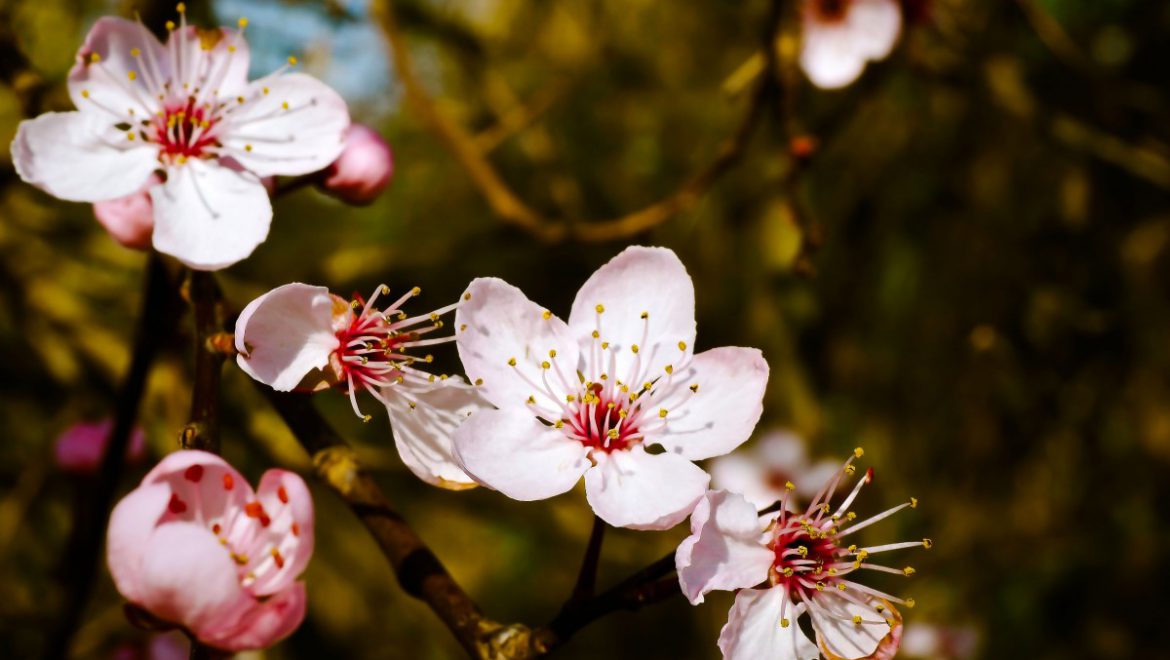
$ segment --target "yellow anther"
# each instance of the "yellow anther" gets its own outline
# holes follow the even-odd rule
[[[791,491],[795,489],[796,488],[795,484],[791,481],[786,481],[785,486],[784,486],[786,490]]]
[[[542,318],[545,320],[549,320],[552,316],[552,312],[548,310],[544,310],[542,314]]]
[[[886,621],[887,625],[892,629],[896,626],[896,623],[895,619],[891,618],[887,618]]]
[[[515,358],[513,357],[508,360],[508,365],[514,367],[515,367],[517,363]]]
[[[699,385],[697,383],[690,386],[690,390],[694,393],[697,393],[699,389]]]
[[[435,382],[436,378],[437,377],[433,374],[429,374],[428,377],[428,382]]]
[[[784,576],[787,577],[792,577],[795,573],[794,569],[790,567],[786,567],[783,571]]]
[[[176,11],[181,14],[185,12],[186,8],[186,7],[185,3],[181,2],[176,4]]]
[[[549,356],[550,358],[554,358],[557,356],[557,352],[554,348],[549,351]]]
[[[664,367],[664,371],[668,374],[672,374],[673,372],[673,366],[668,364]]]
[[[412,410],[416,408],[417,407],[417,403],[412,401],[413,402],[409,402],[409,406]]]
[[[623,409],[618,412],[619,417],[620,419],[624,419],[628,416],[628,412],[627,411]]]
[[[418,296],[421,292],[421,288],[417,286],[416,286],[411,289],[411,292],[410,292],[412,296]],[[471,294],[467,294],[467,298],[469,299],[470,295]]]
[[[434,356],[430,354],[429,354],[425,356],[424,361],[429,364],[433,362]]]
[[[575,395],[569,394],[567,395],[566,396],[566,401],[570,403],[574,402],[576,399]]]
[[[600,337],[599,331],[595,330],[593,330],[591,334],[592,338],[597,339]]]
[[[828,568],[828,574],[832,576],[836,575],[838,571],[834,568],[830,568],[829,570]],[[844,591],[845,587],[844,583],[843,583],[839,585],[840,589]]]
[[[561,429],[563,428],[565,423],[564,420],[557,420],[554,425],[556,429]]]
[[[88,90],[82,90],[81,95],[83,98],[87,98],[88,99],[90,94]]]
[[[879,604],[875,606],[875,611],[879,613],[881,613],[885,610],[885,606],[880,604]]]
[[[527,404],[532,405],[536,403],[534,396],[530,395],[527,400]]]
[[[660,409],[658,412],[658,416],[661,418],[666,418],[669,412],[665,409]]]
[[[924,549],[929,550],[933,547],[933,543],[932,539],[928,538],[924,538],[922,542]]]
[[[244,146],[246,152],[250,152],[253,150],[253,146],[250,144],[246,144],[245,147]]]
[[[285,110],[289,110],[290,107],[288,102],[284,100],[281,104],[282,109]]]
[[[242,29],[246,27],[248,24],[248,20],[246,17],[242,17],[238,19],[238,27]]]
[[[178,157],[177,162],[180,164],[185,164],[188,160],[187,156],[183,155],[182,155]]]
[[[649,390],[653,387],[653,383],[648,381],[643,384],[642,390]]]
[[[234,561],[239,565],[246,565],[248,562],[248,557],[245,555],[236,553],[232,553],[231,556]]]
[[[636,354],[640,351],[639,346],[636,344],[632,344],[631,347],[632,352]]]
[[[855,569],[859,569],[862,562],[858,561],[854,561],[852,564],[852,568]]]
[[[166,20],[165,26],[168,31],[172,31],[175,29],[176,25],[173,21],[168,20],[167,22]]]
[[[827,503],[823,503],[818,507],[822,513],[828,513],[830,509],[830,505],[826,502]]]
[[[910,497],[910,508],[917,508],[918,503],[918,499],[914,497]]]
[[[484,382],[482,378],[477,378],[473,383],[477,386],[482,386]]]
[[[861,549],[857,554],[858,559],[863,561],[868,558],[869,554],[868,549]]]
[[[824,591],[824,586],[823,582],[818,582],[816,583],[816,587],[817,591]]]
[[[548,369],[552,366],[551,365],[548,361],[542,361],[541,365],[542,369]]]
[[[848,586],[844,583],[838,583],[837,587],[839,591],[846,591],[847,587]]]
[[[847,475],[851,475],[855,474],[856,470],[856,466],[852,464],[845,465],[844,471]]]
[[[853,521],[857,518],[857,514],[853,511],[849,511],[846,515],[846,519],[849,521]]]
[[[912,567],[911,566],[907,566],[901,571],[907,576],[911,576],[915,574],[916,570]]]
[[[372,417],[371,415],[367,414],[363,416],[362,420],[363,422],[367,422],[371,421]]]
[[[461,333],[462,332],[466,331],[467,327],[468,327],[467,324],[463,323],[465,324],[461,324],[459,329]]]
[[[135,140],[135,133],[131,132],[128,132],[127,135],[128,140],[132,141]]]
[[[854,615],[852,619],[853,623],[856,625],[860,625],[862,622],[862,617],[859,615]]]
[[[644,311],[640,314],[640,318],[644,320],[648,319],[648,311]]]
[[[291,66],[296,66],[298,61],[296,57],[290,55],[288,58],[288,64]]]
[[[603,350],[607,350],[610,346],[609,342],[602,342],[601,345],[601,349]]]
[[[619,433],[617,429],[610,429],[607,433],[608,437],[611,439],[617,439],[619,435]]]
[[[614,402],[609,402],[607,405],[607,409],[612,410],[617,406]]]
[[[856,552],[857,548],[858,547],[854,544],[850,544],[852,545],[848,546],[847,550],[850,554]]]
[[[136,58],[140,56],[141,52],[139,48],[135,47],[136,48],[132,48],[130,52],[131,56]]]
[[[856,447],[853,451],[854,455],[856,458],[860,458],[864,455],[864,451],[862,447]]]
[[[682,341],[678,341],[678,346],[680,351],[685,351],[687,347],[687,346],[686,342]]]
[[[240,104],[244,104],[246,100],[244,96],[238,96],[236,99],[239,105]]]
[[[786,628],[790,626],[790,622],[788,618],[781,618],[780,623],[781,628]]]
[[[907,608],[913,609],[915,607],[916,603],[915,599],[911,598],[905,599],[904,604]]]
[[[808,548],[802,545],[797,548],[797,552],[802,558],[807,557],[808,553]]]
[[[102,58],[100,54],[96,52],[92,52],[89,56],[90,63],[99,63]]]

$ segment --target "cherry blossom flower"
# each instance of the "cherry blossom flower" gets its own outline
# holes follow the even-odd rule
[[[768,367],[758,349],[726,347],[695,354],[694,284],[674,252],[663,248],[630,247],[594,273],[577,294],[567,324],[500,279],[488,278],[473,280],[456,315],[458,349],[467,373],[497,410],[478,412],[455,432],[455,451],[465,470],[479,482],[518,500],[544,499],[570,490],[584,475],[587,500],[596,514],[611,525],[639,529],[666,529],[682,521],[706,491],[709,475],[691,462],[730,452],[748,438],[761,414]]]
[[[80,422],[72,425],[59,436],[54,445],[54,459],[59,468],[66,472],[74,474],[92,474],[96,472],[105,453],[113,423],[112,418],[93,422]],[[132,432],[126,450],[126,461],[132,463],[140,462],[145,454],[145,435],[142,429],[136,427]]]
[[[889,55],[901,32],[902,14],[898,0],[805,0],[802,8],[803,28],[800,62],[803,69],[814,85],[828,90],[846,87],[858,78],[868,62],[880,60]]]
[[[377,132],[363,124],[351,124],[345,137],[345,146],[340,156],[326,171],[321,187],[327,192],[351,204],[363,205],[373,202],[389,185],[394,170],[393,157],[389,146]]]
[[[914,499],[860,522],[850,508],[862,487],[872,481],[871,468],[835,510],[828,504],[843,478],[856,472],[853,460],[863,454],[859,447],[845,464],[844,470],[825,486],[803,514],[790,513],[783,505],[778,513],[762,515],[738,494],[712,490],[697,504],[691,518],[691,534],[676,551],[676,565],[683,594],[694,604],[700,604],[710,590],[739,590],[718,644],[726,659],[768,658],[803,659],[822,653],[829,658],[892,658],[902,633],[901,616],[892,603],[913,607],[915,600],[899,598],[859,583],[855,578],[862,569],[909,576],[915,573],[913,567],[895,568],[872,563],[868,558],[879,553],[919,546],[930,549],[930,539],[865,547],[846,545],[846,537],[917,503]],[[795,620],[808,613],[816,644],[803,633]]]
[[[810,464],[803,439],[788,431],[779,430],[767,433],[751,447],[714,459],[709,467],[713,489],[739,493],[758,509],[764,509],[784,498],[787,484],[792,484],[801,502],[808,502],[836,473],[840,464],[827,460]],[[798,504],[796,498],[790,497],[785,500],[792,511]]]
[[[162,179],[153,173],[138,191],[126,196],[93,203],[93,211],[96,219],[117,242],[126,247],[138,250],[145,250],[151,248],[154,223],[154,211],[150,193],[150,189],[162,183]]]
[[[180,2],[180,26],[168,23],[170,34],[165,47],[142,24],[108,16],[98,20],[88,34],[67,81],[76,112],[51,112],[21,123],[12,146],[13,163],[22,179],[63,200],[100,203],[134,194],[159,170],[166,180],[149,188],[154,214],[153,247],[193,268],[211,270],[226,267],[248,256],[267,236],[273,211],[261,178],[277,175],[300,175],[324,169],[340,155],[349,118],[345,102],[332,89],[303,73],[287,73],[288,66],[258,80],[248,82],[249,51],[242,34],[247,21],[241,19],[239,29],[218,28],[207,30],[188,25]]]
[[[390,290],[383,284],[367,299],[344,300],[322,287],[292,282],[277,288],[250,302],[236,322],[235,339],[238,366],[255,379],[279,391],[310,390],[338,387],[347,392],[355,414],[367,421],[372,417],[361,412],[356,394],[364,390],[387,408],[398,453],[408,468],[427,483],[455,490],[476,486],[452,458],[451,436],[454,430],[472,412],[486,405],[477,391],[457,376],[429,374],[415,365],[431,363],[432,355],[417,355],[415,350],[452,341],[454,337],[426,337],[445,326],[440,317],[458,306],[458,302],[411,318],[401,308],[421,291],[416,287],[382,310],[374,304]]]
[[[240,474],[219,456],[189,449],[168,455],[115,507],[108,526],[107,563],[119,592],[129,601],[162,620],[181,626],[203,643],[229,652],[270,646],[293,632],[303,620],[306,605],[304,584],[296,580],[308,563],[314,546],[314,514],[310,494],[303,480],[296,474],[276,469],[265,472],[255,492]]]

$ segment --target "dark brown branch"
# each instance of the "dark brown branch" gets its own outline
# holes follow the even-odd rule
[[[594,514],[590,535],[576,584],[565,606],[567,608],[574,604],[594,596],[597,572],[601,549],[607,524]]]
[[[428,126],[462,167],[500,220],[527,232],[543,242],[557,242],[569,239],[590,242],[601,242],[627,238],[652,228],[693,207],[721,176],[732,168],[742,158],[768,97],[776,90],[773,58],[769,58],[769,68],[760,79],[739,126],[731,137],[720,146],[713,161],[687,180],[671,194],[641,209],[616,218],[602,220],[558,219],[546,217],[523,201],[509,186],[486,158],[473,136],[442,112],[416,75],[411,54],[399,26],[392,0],[382,0],[373,4],[371,10],[386,36],[391,50],[395,70],[403,85],[409,101]],[[767,44],[774,44],[779,13],[773,12],[768,31],[771,37]]]
[[[66,656],[92,589],[112,501],[124,467],[126,450],[132,430],[135,424],[150,368],[160,348],[173,333],[181,307],[175,287],[160,257],[152,252],[147,266],[141,312],[130,366],[118,396],[113,425],[90,498],[90,515],[75,521],[65,564],[66,595],[62,617],[47,646],[46,657],[61,658]]]
[[[223,317],[221,293],[212,273],[197,271],[191,271],[184,292],[194,311],[195,335],[195,369],[190,420],[180,433],[180,444],[185,449],[199,449],[219,453],[219,411],[220,385],[224,355],[216,346],[223,324]]]

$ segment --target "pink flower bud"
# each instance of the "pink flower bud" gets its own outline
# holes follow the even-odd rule
[[[74,474],[91,474],[96,472],[104,454],[113,424],[112,418],[96,422],[79,422],[66,429],[57,439],[54,448],[54,459],[59,468],[66,472]],[[131,463],[140,462],[145,453],[145,436],[141,428],[135,428],[132,432],[126,451],[126,461]]]
[[[117,242],[128,248],[140,250],[145,250],[151,248],[154,223],[154,210],[149,190],[162,182],[158,175],[152,175],[137,192],[126,196],[93,204],[93,211],[96,218]]]
[[[393,173],[393,159],[390,147],[379,134],[366,125],[351,124],[346,135],[344,148],[340,156],[326,171],[326,176],[322,184],[324,190],[348,203],[358,205],[368,204],[375,200],[389,184]]]
[[[306,602],[304,583],[297,580],[309,561],[314,547],[314,510],[308,488],[297,474],[277,469],[267,471],[254,491],[241,474],[219,456],[201,451],[176,451],[165,458],[113,510],[108,530],[107,563],[118,591],[129,601],[161,620],[180,626],[206,645],[230,652],[269,647],[292,633],[304,619]]]

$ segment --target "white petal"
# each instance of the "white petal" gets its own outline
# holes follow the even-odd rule
[[[709,481],[708,474],[683,457],[668,453],[650,455],[639,445],[629,450],[593,454],[597,464],[586,472],[585,477],[587,498],[595,513],[610,525],[635,529],[669,529],[687,517],[705,492]]]
[[[757,452],[768,467],[790,474],[800,474],[807,465],[807,454],[805,444],[802,438],[793,432],[785,430],[773,430],[764,434],[757,442]]]
[[[709,350],[695,356],[685,372],[674,377],[699,386],[695,392],[688,392],[685,402],[672,408],[663,430],[654,432],[654,440],[661,443],[667,450],[692,460],[698,460],[729,453],[749,438],[762,412],[762,401],[770,369],[757,348],[723,347]]]
[[[456,311],[455,321],[458,352],[469,379],[481,385],[483,395],[497,407],[530,410],[527,401],[531,395],[548,416],[559,416],[568,390],[557,372],[576,390],[576,373],[578,362],[577,343],[564,323],[554,315],[544,319],[545,310],[527,299],[520,290],[497,278],[479,278],[470,284],[464,296],[470,295]],[[545,360],[555,367],[545,371],[540,365]],[[549,384],[549,392],[543,385],[546,377]],[[556,352],[556,358],[550,357],[550,350]],[[514,357],[516,366],[508,365]]]
[[[257,380],[279,391],[291,391],[314,369],[322,369],[328,364],[330,355],[340,345],[332,326],[333,300],[327,288],[299,283],[291,283],[276,288],[251,301],[240,314],[235,327],[235,343],[238,352],[237,362],[241,369]]]
[[[709,471],[712,477],[712,488],[737,493],[758,509],[766,508],[781,498],[784,492],[769,484],[767,471],[762,461],[750,453],[737,452],[718,457],[709,466]]]
[[[864,658],[873,654],[891,630],[885,619],[890,614],[889,610],[882,614],[877,613],[874,608],[860,605],[829,591],[816,593],[808,609],[820,645],[828,652],[843,658]],[[854,625],[852,618],[860,615],[862,623]]]
[[[755,506],[736,494],[723,491],[710,491],[698,502],[691,516],[691,535],[682,542],[676,552],[676,565],[682,591],[692,604],[703,603],[703,595],[713,590],[730,590],[754,586],[764,581],[775,559],[775,553],[764,545],[762,538],[763,529]]]
[[[840,461],[825,460],[815,464],[798,473],[794,481],[797,494],[806,499],[812,499],[842,468]]]
[[[514,499],[528,501],[548,498],[571,490],[590,465],[583,445],[566,437],[562,431],[543,425],[533,416],[522,411],[506,410],[484,410],[470,416],[454,434],[455,456],[465,471],[477,481]]]
[[[825,89],[841,88],[853,82],[860,74],[868,61],[884,58],[890,52],[900,32],[901,14],[896,0],[857,0],[850,7],[844,20],[825,23],[816,19],[812,10],[806,10],[800,60],[801,66],[814,84]]]
[[[800,630],[796,620],[804,605],[795,606],[788,600],[786,590],[779,586],[764,590],[743,589],[737,595],[726,624],[721,631],[718,644],[726,660],[806,660],[819,657],[818,649]],[[782,617],[789,620],[789,626],[781,626]]]
[[[456,376],[425,386],[414,386],[404,383],[381,389],[381,394],[386,401],[395,444],[402,460],[415,475],[430,484],[459,491],[474,486],[476,482],[463,471],[454,457],[453,437],[456,429],[471,415],[490,406],[479,394],[475,388],[469,386]]]
[[[119,198],[136,192],[159,166],[156,149],[139,140],[131,141],[113,126],[114,121],[81,112],[51,113],[20,123],[12,148],[13,164],[22,179],[56,197],[70,201],[93,202]]]
[[[569,325],[574,335],[583,341],[583,349],[588,348],[592,331],[599,329],[601,341],[609,342],[616,356],[614,377],[633,383],[659,377],[667,364],[678,365],[691,355],[695,338],[694,291],[692,279],[674,252],[665,248],[633,246],[628,248],[597,270],[581,288],[574,301],[569,319]],[[632,345],[639,345],[638,355],[632,351]],[[596,310],[599,304],[605,309],[600,315]]]
[[[255,81],[240,95],[246,99],[245,104],[233,109],[220,136],[226,150],[248,170],[260,176],[305,174],[323,169],[337,159],[344,145],[344,136],[350,122],[346,103],[336,92],[323,83],[305,74],[293,73]]]
[[[900,34],[902,19],[900,3],[896,0],[855,0],[847,15],[847,23],[860,52],[870,60],[875,61],[885,58],[892,50]]]
[[[227,168],[217,162],[194,159],[185,164],[168,168],[168,182],[151,190],[155,213],[154,247],[159,251],[173,256],[186,265],[197,270],[215,270],[229,266],[247,257],[267,236],[272,216],[272,208],[265,188],[255,176]]]
[[[204,94],[211,92],[219,99],[230,100],[245,92],[248,84],[247,76],[250,63],[250,52],[247,42],[238,30],[229,28],[202,29],[189,25],[185,32],[177,30],[171,32],[166,47],[181,58],[180,80],[191,89],[200,88]],[[205,48],[208,44],[212,44],[210,48]]]
[[[149,88],[148,80],[161,85],[170,71],[169,60],[163,47],[155,37],[140,23],[114,17],[102,17],[95,22],[78,52],[77,61],[68,76],[68,90],[75,105],[79,110],[106,119],[110,125],[122,120],[141,120],[150,118],[158,108],[157,91]]]

